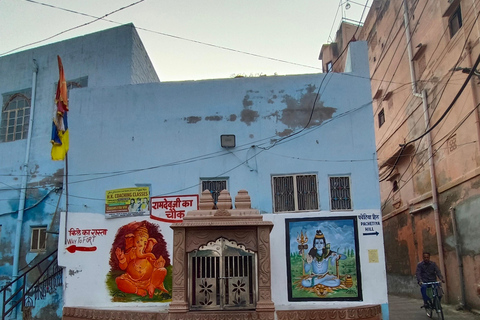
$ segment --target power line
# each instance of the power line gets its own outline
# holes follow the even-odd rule
[[[128,170],[121,172],[115,172],[105,177],[99,177],[81,181],[71,182],[72,183],[76,183],[110,177],[123,174],[127,174],[140,171],[141,170],[148,170],[160,167],[158,165],[153,167],[145,168],[134,170]],[[294,135],[298,134],[304,130],[308,127],[311,121],[316,102],[319,96],[317,91],[317,95],[312,107],[312,111],[308,122],[306,126],[301,130],[291,135],[276,141],[270,148],[275,146],[278,143],[286,138],[289,138]],[[92,23],[101,19],[113,13],[112,12],[104,16],[86,24],[85,25]],[[319,91],[322,87],[322,84],[326,77],[324,77],[319,87]],[[202,159],[195,159],[191,161],[205,160],[206,158]],[[188,162],[181,162],[183,163],[170,164],[172,165],[183,164]],[[363,13],[362,14],[362,18],[365,11],[367,5],[365,5]],[[131,6],[145,0],[142,0],[130,5]],[[31,2],[38,3],[32,0],[25,0]],[[116,12],[127,7],[125,7],[114,11]],[[346,48],[345,48],[339,58],[342,56]],[[69,31],[70,29],[63,32],[62,33]],[[167,166],[166,164],[161,166]],[[356,31],[358,31],[358,26]],[[88,175],[93,175],[92,173]],[[353,111],[348,111],[351,112]]]
[[[480,62],[480,55],[479,55],[464,83],[460,89],[455,96],[453,100],[442,115],[433,126],[432,126],[421,135],[418,137],[411,140],[404,144],[402,145],[406,146],[420,139],[427,134],[433,130],[445,117],[452,108],[464,90],[469,81],[474,74]]]
[[[277,140],[270,146],[262,149],[267,150],[272,148],[279,143],[294,136],[299,134],[309,127],[311,121],[314,113],[317,101],[320,96],[320,91],[325,80],[330,74],[330,78],[333,77],[332,72],[324,76],[321,81],[319,87],[317,91],[312,105],[310,114],[307,122],[302,129],[289,135]],[[356,33],[357,33],[361,25],[357,25],[352,37],[345,46],[342,51],[332,64],[332,68],[339,60],[346,51],[352,41],[354,41]],[[363,17],[368,1],[367,2],[362,13],[361,20]],[[323,93],[325,91],[330,79],[329,79],[327,83],[323,89]]]
[[[37,206],[53,192],[55,191],[56,192],[60,190],[60,188],[56,188],[52,189],[40,199],[34,204],[26,208],[24,208],[25,211],[29,210]],[[18,212],[18,210],[15,210],[15,211],[0,213],[0,216],[11,214],[14,214]]]
[[[418,140],[424,136],[440,123],[446,115],[453,105],[465,87],[466,85],[466,81],[460,90],[460,92],[456,96],[453,102],[450,106],[437,122],[427,131],[421,136],[411,141],[406,144],[400,144],[401,149],[398,153],[397,158],[391,170],[388,175],[381,179],[380,178],[380,182],[382,182],[389,178],[389,176],[393,173],[398,162],[406,146],[410,143]],[[473,23],[471,28],[466,38],[465,43],[460,54],[455,66],[452,70],[454,70],[457,65],[462,57],[463,51],[465,50],[465,46],[467,42],[477,20],[479,16],[477,16]],[[440,95],[440,99],[445,91],[449,81],[453,75],[453,71],[452,71]],[[422,16],[427,6],[428,2],[427,2],[422,10],[420,17]],[[400,64],[400,62],[391,78],[393,79]],[[419,20],[415,26],[414,33],[419,23]],[[471,73],[476,70],[476,67],[471,69]],[[415,126],[414,125],[407,135],[411,132]],[[441,37],[439,41],[435,50],[438,48],[438,44],[441,40]],[[421,117],[414,123],[418,123]],[[433,116],[432,114],[429,119]],[[402,57],[405,52],[403,52]],[[431,59],[433,59],[433,55],[432,57]],[[480,60],[480,55],[479,58]],[[388,67],[387,70],[388,72]],[[437,104],[438,105],[439,101]]]
[[[387,86],[385,90],[387,92],[391,84],[391,81],[395,76],[402,61],[403,57],[407,51],[407,47],[411,45],[411,43],[410,43],[412,39],[410,37],[410,42],[407,42],[405,47],[403,50],[398,63],[391,77],[391,79]],[[429,0],[427,0],[423,9],[419,17],[412,33],[414,33],[419,25],[420,21],[420,19],[423,15],[428,4]],[[385,81],[383,81],[387,74],[393,61],[393,56],[387,67],[380,83],[378,86],[379,89],[382,84]],[[374,112],[375,115],[380,109],[382,105],[383,101],[377,106],[377,108]],[[398,47],[400,46],[401,42],[399,39],[394,55],[398,52]],[[387,50],[389,50],[391,46],[389,46]],[[392,45],[394,39],[393,39],[391,43]],[[395,20],[393,23],[397,22]],[[379,67],[379,64],[376,66]],[[398,17],[398,13],[397,11],[397,15]],[[376,71],[375,69],[374,74]],[[405,1],[407,0],[402,0]],[[400,28],[399,31],[401,30]],[[403,38],[403,33],[402,36]]]
[[[172,38],[190,42],[215,48],[228,51],[247,55],[255,57],[303,67],[318,70],[322,70],[322,68],[312,66],[276,58],[262,55],[241,50],[231,48],[210,43],[183,37],[146,28],[135,26],[136,29]],[[62,34],[87,25],[100,20],[120,25],[122,25],[122,23],[107,19],[105,17],[125,8],[122,8],[101,17],[91,15],[81,12],[60,7],[36,1],[32,0],[23,0],[25,1],[49,7],[84,16],[96,19],[88,23],[71,28],[41,40],[21,46],[1,54],[0,55],[1,56],[25,47],[45,41],[58,36]],[[129,6],[131,6],[145,0],[142,0]]]
[[[437,143],[444,139],[448,136],[450,137],[459,129],[472,113],[476,111],[480,104],[478,104],[447,134],[443,137]],[[421,151],[416,151],[412,157],[411,155],[411,160],[403,173],[398,180],[401,181],[403,177],[407,174],[408,169],[413,162],[414,156],[421,153],[423,153],[427,150],[425,149]],[[408,179],[403,182],[408,183],[423,167],[431,158],[427,158],[424,162],[418,165],[418,169],[414,172],[413,171],[411,175]],[[384,209],[387,203],[391,198],[393,192],[393,188],[387,196],[383,206],[382,211]],[[436,149],[439,150],[448,140],[448,139],[441,143],[441,145]],[[478,141],[472,141],[464,144],[463,145],[474,143]],[[406,186],[404,183],[403,186],[400,186],[399,189],[400,190]],[[434,157],[438,152],[434,152],[431,157]]]
[[[172,162],[151,166],[133,169],[107,172],[82,173],[76,174],[69,174],[69,177],[93,177],[88,179],[73,181],[69,182],[72,184],[108,178],[123,175],[167,167],[182,165],[198,161],[202,161],[221,156],[225,156],[231,154],[230,152],[226,152],[222,150],[188,158]],[[371,100],[355,108],[334,116],[330,119],[326,120],[317,126],[311,127],[303,133],[307,134],[315,130],[322,128],[329,123],[368,106],[371,105]],[[263,141],[269,141],[278,136],[277,135],[273,135],[253,142],[253,145],[261,149],[267,149],[262,147]],[[252,143],[245,143],[247,144],[240,145],[236,151],[239,152],[251,149]],[[18,190],[20,189],[7,185],[11,190]],[[10,177],[14,178],[18,176],[6,175]],[[36,187],[30,187],[29,189],[39,189]],[[102,175],[99,177],[95,176]],[[278,144],[285,143],[283,142]],[[341,161],[346,159],[342,159]]]
[[[60,35],[79,28],[89,25],[106,17],[117,12],[124,10],[144,1],[146,0],[139,0],[139,1],[132,3],[129,5],[122,7],[95,19],[89,22],[70,28],[53,35],[43,39],[18,47],[3,53],[0,53],[0,57],[20,49],[26,47],[30,46],[34,44],[40,43],[58,36]],[[24,1],[29,1],[34,2],[31,0],[26,0]]]
[[[170,164],[162,164],[160,165],[122,171],[113,172],[106,176],[99,177],[95,177],[88,179],[73,181],[69,183],[72,184],[98,180],[142,171],[155,169],[170,166]],[[317,126],[308,128],[302,135],[298,135],[295,139],[319,129],[333,121],[337,120],[347,115],[355,112],[371,105],[371,101],[358,107],[337,115],[334,117],[325,121]],[[176,162],[176,165],[180,164],[191,163],[189,162],[209,159],[221,152],[216,152],[206,155],[208,156],[201,159],[198,157],[189,158],[189,159]],[[327,162],[348,162],[371,161],[376,159],[332,159]],[[258,152],[236,166],[216,176],[218,177],[230,172],[246,163],[257,155],[262,152]],[[165,194],[170,194],[188,189],[199,185],[195,184],[186,188],[167,193]],[[251,148],[251,144],[244,144],[240,152]],[[100,199],[77,196],[73,196],[79,198],[83,198],[96,200]],[[266,148],[255,146],[263,151],[271,149],[272,148]],[[230,155],[229,151],[219,155],[221,156]],[[292,141],[293,140],[288,140],[278,143],[281,144]],[[89,175],[91,174],[81,174],[73,176],[80,176]],[[270,139],[274,136],[260,140],[258,141]],[[247,145],[250,147],[244,147]],[[97,173],[92,175],[99,174]]]

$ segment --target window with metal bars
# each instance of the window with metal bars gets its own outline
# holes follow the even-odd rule
[[[246,249],[242,246],[235,243],[224,238],[219,238],[215,242],[211,242],[190,253],[189,254],[189,275],[190,289],[189,298],[191,310],[223,310],[246,309],[254,309],[256,305],[256,253]]]
[[[32,227],[31,230],[31,251],[34,252],[45,251],[46,249],[46,227]]]
[[[313,174],[300,174],[296,175],[272,176],[273,206],[274,212],[292,212],[301,211],[318,210],[318,194],[317,175]]]
[[[29,125],[31,94],[31,89],[25,89],[16,92],[3,94],[3,100],[0,127],[0,142],[7,142],[25,139],[27,138]]]
[[[208,190],[211,192],[215,204],[217,203],[219,194],[223,190],[228,190],[227,187],[227,178],[218,178],[216,179],[202,179],[201,182],[201,191]]]
[[[350,176],[330,176],[330,195],[331,209],[332,211],[345,210],[352,210],[352,204],[350,186]]]

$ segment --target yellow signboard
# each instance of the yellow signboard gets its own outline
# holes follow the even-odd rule
[[[369,249],[368,252],[369,263],[379,263],[378,249]]]
[[[106,190],[106,197],[105,210],[106,218],[111,218],[131,216],[150,215],[150,196],[149,187],[133,187],[131,188],[126,188],[110,190]]]

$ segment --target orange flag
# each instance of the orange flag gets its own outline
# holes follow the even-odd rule
[[[59,80],[57,86],[56,94],[54,102],[55,102],[56,108],[52,126],[52,135],[51,139],[52,147],[51,154],[52,160],[64,160],[69,148],[69,137],[67,116],[68,108],[68,94],[62,61],[60,57],[57,56],[59,71]]]

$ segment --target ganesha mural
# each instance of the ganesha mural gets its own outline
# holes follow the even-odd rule
[[[171,286],[171,268],[169,255],[166,248],[166,243],[157,225],[146,220],[141,222],[134,221],[120,228],[117,233],[110,252],[110,264],[111,270],[107,277],[107,285],[112,296],[112,301],[119,302],[144,301],[166,302],[171,300],[170,290]]]

